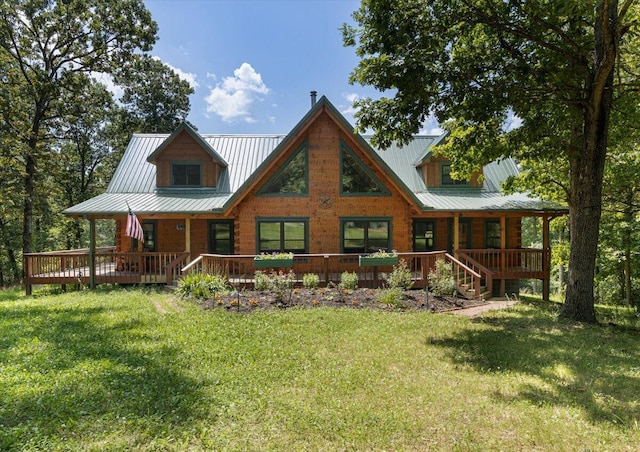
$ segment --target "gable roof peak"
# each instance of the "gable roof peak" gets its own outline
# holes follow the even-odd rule
[[[227,162],[223,158],[189,123],[183,120],[178,126],[147,158],[147,162],[154,164],[157,157],[165,149],[183,132],[185,132],[195,140],[202,149],[210,155],[212,159],[224,167],[228,166]]]

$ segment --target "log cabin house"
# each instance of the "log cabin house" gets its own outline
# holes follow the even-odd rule
[[[91,243],[89,250],[25,255],[25,284],[29,293],[33,284],[172,283],[185,271],[222,271],[237,285],[250,285],[255,271],[254,255],[285,251],[294,253],[293,271],[298,275],[315,271],[324,283],[337,280],[342,270],[357,271],[362,285],[376,285],[385,267],[361,268],[357,256],[381,250],[396,250],[401,259],[408,260],[417,287],[426,287],[428,272],[437,258],[445,258],[454,264],[461,294],[488,297],[518,292],[520,279],[542,279],[544,296],[548,298],[550,273],[549,220],[566,213],[565,207],[521,194],[504,195],[500,189],[502,182],[519,171],[510,157],[491,163],[478,171],[468,182],[451,178],[449,162],[432,151],[444,136],[418,135],[408,146],[379,150],[372,147],[366,136],[360,136],[324,95],[317,103],[313,92],[311,109],[287,135],[201,135],[185,123],[170,134],[134,134],[105,193],[69,208],[63,213],[90,221]],[[521,221],[529,215],[543,218],[543,249],[524,249],[521,242]],[[116,229],[115,248],[95,249],[95,219],[115,219]],[[128,205],[138,217],[144,229],[144,244],[125,236]]]

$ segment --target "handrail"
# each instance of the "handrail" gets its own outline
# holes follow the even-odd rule
[[[82,249],[69,250],[47,251],[43,252],[39,252],[25,253],[24,256],[36,256],[59,255],[87,255],[89,252],[89,248],[80,248]],[[96,252],[115,252],[115,246],[104,246],[102,247],[97,247]]]
[[[182,267],[181,272],[184,273],[190,271],[190,269],[198,263],[203,260],[204,256],[218,256],[216,255],[202,254],[199,256],[184,267]]]
[[[486,274],[492,274],[493,272],[489,269],[481,264],[479,262],[472,258],[465,252],[461,250],[457,250],[457,254],[463,257],[468,261],[472,262],[474,266],[475,267],[476,267],[481,271]]]
[[[445,252],[445,256],[451,261],[457,264],[458,266],[472,274],[473,276],[477,278],[481,278],[483,276],[482,275],[466,265],[451,255]]]
[[[165,270],[166,272],[166,282],[167,286],[171,286],[173,283],[173,278],[175,270],[179,263],[186,259],[190,256],[190,252],[184,252],[179,254],[175,259],[168,263]]]

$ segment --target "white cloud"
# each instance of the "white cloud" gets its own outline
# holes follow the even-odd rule
[[[198,82],[196,81],[197,75],[193,73],[186,72],[181,69],[174,66],[166,62],[162,61],[160,57],[154,56],[152,58],[156,60],[161,61],[167,66],[175,72],[181,80],[187,81],[194,90],[200,86]]]
[[[269,90],[262,80],[261,75],[254,70],[250,64],[245,62],[240,67],[234,70],[234,76],[226,77],[212,89],[209,94],[205,99],[207,106],[206,111],[218,115],[226,122],[232,122],[236,120],[242,120],[249,123],[256,122],[252,116],[250,109],[256,100],[262,100],[261,95],[267,94]]]
[[[346,106],[340,104],[340,111],[343,115],[348,116],[353,116],[357,113],[358,109],[354,108],[353,103],[361,98],[357,93],[343,93],[342,96],[349,104]]]
[[[115,99],[120,99],[124,92],[122,88],[115,84],[111,75],[105,73],[99,72],[93,72],[89,75],[98,82],[104,85],[109,92],[111,92]]]

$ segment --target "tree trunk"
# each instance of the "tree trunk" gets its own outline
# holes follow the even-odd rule
[[[594,295],[594,279],[601,212],[604,167],[606,155],[609,121],[613,98],[613,72],[617,55],[618,32],[617,1],[605,2],[598,6],[595,28],[595,47],[593,66],[590,76],[585,81],[585,96],[583,108],[583,138],[581,152],[572,151],[569,155],[571,188],[569,206],[570,246],[569,271],[565,300],[560,316],[583,322],[596,322]]]
[[[24,186],[23,221],[23,229],[22,233],[23,243],[23,254],[32,253],[32,234],[33,212],[34,183],[35,177],[35,159],[32,153],[34,149],[30,149],[30,152],[26,156],[25,167]]]

